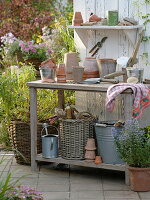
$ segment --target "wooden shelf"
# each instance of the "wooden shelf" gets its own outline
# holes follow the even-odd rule
[[[91,162],[84,160],[70,160],[64,159],[60,157],[56,158],[43,158],[41,154],[39,154],[38,156],[37,154],[36,161],[46,162],[57,163],[64,164],[73,165],[86,167],[97,168],[106,169],[120,171],[125,171],[125,165],[117,164],[103,164],[105,163],[99,164],[95,164],[94,162],[90,161]]]
[[[74,29],[78,35],[85,46],[86,48],[88,44],[88,36],[87,32],[90,31],[108,31],[106,30],[111,31],[109,30],[114,31],[123,31],[126,36],[130,42],[133,47],[138,38],[138,34],[137,33],[141,30],[143,29],[143,25],[126,26],[113,26],[99,25],[83,26],[75,26],[69,25],[68,28]]]
[[[109,29],[114,30],[129,30],[138,29],[142,29],[143,27],[142,25],[128,26],[111,26],[99,25],[85,26],[75,26],[69,25],[68,28],[76,29],[80,29],[93,30],[102,30],[106,29],[111,30]]]

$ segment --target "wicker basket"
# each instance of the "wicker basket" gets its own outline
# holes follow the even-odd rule
[[[18,164],[23,164],[30,165],[31,163],[31,138],[30,129],[30,125],[31,124],[18,121],[13,121],[10,126],[9,129],[10,140],[12,141],[12,145],[14,150],[15,157]],[[41,153],[42,151],[42,147],[41,132],[43,128],[42,125],[42,123],[38,123],[37,126],[37,153]],[[48,128],[48,133],[50,134],[56,131],[54,130],[56,129],[51,128]]]
[[[62,158],[67,159],[80,159],[78,160],[84,159],[85,153],[85,146],[88,138],[93,138],[94,136],[94,125],[95,119],[94,117],[90,115],[88,118],[84,119],[64,119],[60,120],[60,153]]]

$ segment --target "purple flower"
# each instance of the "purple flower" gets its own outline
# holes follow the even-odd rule
[[[37,51],[37,50],[32,48],[31,51],[31,52],[36,53]]]

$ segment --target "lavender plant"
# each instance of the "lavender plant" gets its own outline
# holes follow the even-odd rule
[[[119,132],[117,131],[114,133],[114,137],[117,148],[117,150],[120,154],[121,159],[123,160],[129,165],[133,167],[141,167],[139,168],[146,167],[150,167],[150,138],[144,130],[140,128],[137,120],[135,119],[130,120],[126,121],[124,128],[120,131]]]

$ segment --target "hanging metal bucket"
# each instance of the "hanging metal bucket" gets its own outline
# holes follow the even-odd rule
[[[58,134],[58,130],[55,126],[49,125],[43,128],[41,133],[43,133],[45,129],[45,131],[46,135],[43,135],[42,138],[42,157],[47,158],[54,158],[58,157],[58,135],[57,135],[53,134],[48,134],[48,132],[46,128],[50,126],[55,127],[57,132],[57,134]]]

